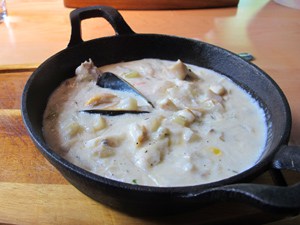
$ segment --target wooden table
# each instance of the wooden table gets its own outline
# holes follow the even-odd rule
[[[55,0],[7,0],[9,15],[5,22],[0,24],[0,224],[155,224],[160,223],[185,224],[189,223],[196,224],[214,221],[212,217],[212,209],[204,210],[205,216],[189,215],[183,215],[179,217],[157,218],[142,218],[130,216],[107,208],[83,195],[67,182],[42,156],[37,150],[30,139],[22,122],[20,110],[20,105],[22,90],[26,81],[34,69],[42,62],[55,53],[67,47],[70,35],[69,14],[71,10],[63,7],[63,1]],[[300,65],[299,61],[300,49],[300,10],[282,6],[267,0],[240,0],[238,8],[228,8],[197,10],[141,11],[121,11],[122,15],[136,33],[160,33],[187,37],[202,40],[228,49],[234,52],[251,52],[255,57],[254,63],[267,72],[279,85],[286,95],[291,107],[293,119],[293,125],[291,137],[291,144],[300,145],[300,91]],[[101,19],[83,21],[83,36],[85,40],[114,34],[112,29],[107,22]],[[276,222],[271,224],[300,224],[300,216],[292,219]],[[287,179],[291,182],[299,181],[299,176],[293,173],[287,175]],[[264,174],[258,180],[266,183],[271,182],[268,174]],[[235,216],[230,208],[223,207],[224,215]]]

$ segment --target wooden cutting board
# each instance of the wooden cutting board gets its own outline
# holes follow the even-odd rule
[[[147,225],[168,224],[179,225],[183,224],[200,225],[208,225],[224,223],[229,224],[245,224],[245,220],[250,224],[260,224],[264,222],[270,222],[281,219],[280,214],[277,215],[260,212],[254,208],[236,203],[220,203],[207,206],[198,210],[185,213],[160,217],[155,216],[147,217],[136,217],[119,212],[109,208],[89,198],[80,192],[66,181],[60,174],[42,155],[33,144],[23,123],[20,109],[22,92],[25,84],[35,67],[35,65],[17,65],[13,66],[0,66],[0,224],[33,225],[38,224],[57,225],[85,224],[96,225],[100,224],[111,225]],[[273,181],[267,172],[256,179],[254,183],[264,183],[269,184]],[[286,176],[291,183],[299,182],[299,174],[291,173]],[[299,224],[300,219],[296,216],[295,220],[275,223],[278,224]]]
[[[227,202],[210,205],[195,211],[179,214],[160,217],[136,217],[116,211],[94,201],[83,194],[65,180],[60,174],[42,155],[33,144],[23,123],[20,108],[22,91],[27,80],[34,69],[34,65],[29,65],[22,68],[14,67],[10,69],[7,67],[0,68],[0,224],[32,225],[39,224],[55,225],[58,224],[64,225],[83,224],[96,225],[100,224],[111,225],[147,225],[168,224],[179,225],[184,224],[199,225],[218,224],[222,223],[231,224],[245,224],[245,218],[250,224],[254,224],[278,220],[277,215],[264,214],[254,208],[236,203],[228,204]],[[264,174],[255,181],[258,183],[273,183],[268,173]]]
[[[240,0],[83,0],[85,1],[79,0],[64,0],[64,6],[71,8],[75,8],[98,5],[111,6],[118,9],[146,10],[179,9],[213,8],[220,7],[236,7],[239,1]]]

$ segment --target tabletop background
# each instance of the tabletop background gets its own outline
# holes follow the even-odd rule
[[[219,220],[213,216],[220,210],[224,217],[233,218],[237,215],[231,209],[221,205],[214,208],[207,209],[197,214],[189,214],[175,217],[157,218],[144,218],[129,216],[107,208],[83,195],[67,182],[42,156],[33,145],[22,122],[20,108],[21,94],[26,81],[34,69],[49,57],[67,46],[70,35],[69,13],[72,9],[64,8],[63,1],[55,0],[7,0],[8,16],[4,22],[0,23],[0,224],[154,224],[163,224],[167,223],[178,224],[209,224]],[[235,53],[248,52],[254,55],[255,59],[254,63],[269,74],[283,90],[291,106],[293,121],[290,144],[300,145],[300,95],[299,91],[300,83],[300,64],[299,60],[300,48],[300,10],[283,6],[269,0],[240,0],[238,7],[226,8],[184,10],[124,10],[120,11],[126,21],[136,33],[157,33],[180,36],[204,41],[227,49]],[[82,22],[84,41],[105,36],[114,35],[114,31],[104,19],[91,19]],[[300,224],[300,216],[271,224]],[[297,173],[285,173],[290,183],[294,183],[300,180]],[[257,182],[272,183],[267,173],[256,179]],[[252,214],[254,210],[244,208],[245,213]]]

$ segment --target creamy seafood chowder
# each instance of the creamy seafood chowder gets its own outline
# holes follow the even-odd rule
[[[230,177],[246,170],[254,165],[261,155],[265,145],[267,129],[264,111],[252,97],[228,78],[213,71],[184,63],[180,61],[170,61],[154,59],[143,59],[135,61],[119,63],[96,68],[91,60],[82,63],[75,71],[75,76],[63,82],[50,97],[43,117],[43,130],[45,139],[49,146],[70,162],[91,172],[112,179],[133,184],[155,186],[181,186],[194,185],[217,181]]]

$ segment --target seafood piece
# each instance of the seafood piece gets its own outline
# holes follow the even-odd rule
[[[85,81],[89,81],[94,79],[101,74],[101,73],[100,69],[96,67],[91,59],[88,59],[90,60],[84,62],[77,68],[75,72],[76,76],[76,80],[79,82]]]
[[[105,119],[102,117],[101,117],[97,120],[96,121],[93,126],[93,131],[98,131],[103,129],[107,127],[107,123]]]
[[[101,104],[103,104],[112,103],[117,97],[118,96],[111,94],[107,93],[103,93],[105,94],[98,95],[91,98],[84,104],[87,106],[93,106],[91,107],[97,106]]]
[[[174,76],[178,79],[180,80],[191,79],[198,79],[198,77],[189,69],[188,68],[181,60],[178,60],[169,68],[173,75]]]

